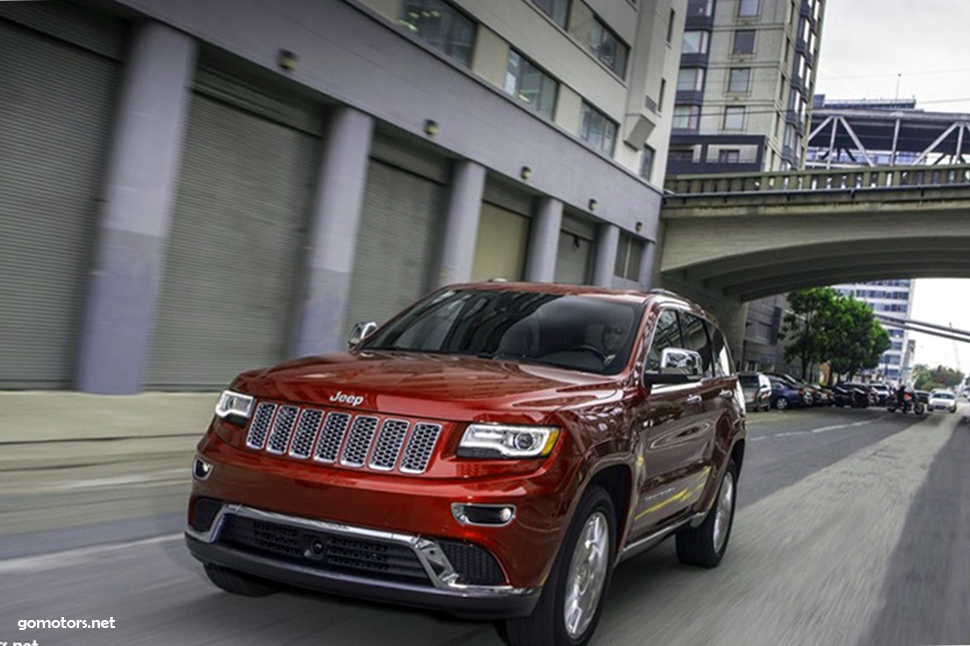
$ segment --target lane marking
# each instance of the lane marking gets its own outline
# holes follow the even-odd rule
[[[92,546],[42,555],[15,558],[6,560],[0,560],[0,574],[19,572],[39,572],[85,564],[95,557],[100,555],[132,548],[156,545],[183,539],[183,533],[178,533],[154,537],[127,542]]]

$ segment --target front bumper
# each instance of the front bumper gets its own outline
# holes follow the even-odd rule
[[[216,515],[208,531],[200,532],[190,526],[185,531],[188,550],[200,561],[222,566],[267,579],[305,588],[365,599],[449,612],[462,618],[479,619],[497,619],[524,616],[530,614],[541,593],[541,588],[520,588],[504,585],[478,586],[459,583],[456,571],[436,541],[415,535],[377,530],[289,516],[233,504],[224,504]],[[427,583],[392,580],[318,567],[312,561],[281,558],[269,553],[256,553],[219,541],[229,515],[314,532],[360,540],[374,540],[411,549],[427,576]]]

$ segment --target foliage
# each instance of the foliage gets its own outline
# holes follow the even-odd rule
[[[913,379],[916,390],[930,390],[938,388],[955,388],[963,382],[964,377],[963,373],[954,369],[940,365],[935,368],[931,368],[922,364],[917,364],[913,370]]]
[[[796,291],[788,295],[790,311],[785,314],[780,336],[791,340],[784,350],[785,360],[801,359],[803,380],[812,363],[829,362],[833,371],[843,374],[852,374],[860,370],[876,367],[882,354],[891,344],[888,333],[874,318],[871,307],[863,302],[840,294],[830,287],[824,287]]]

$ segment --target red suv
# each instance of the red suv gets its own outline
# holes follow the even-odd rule
[[[451,286],[435,291],[341,354],[305,358],[239,375],[221,397],[194,464],[186,541],[214,584],[232,593],[262,596],[286,584],[363,598],[444,610],[461,617],[504,620],[508,641],[515,645],[585,644],[596,626],[614,567],[673,534],[681,561],[709,568],[719,563],[727,547],[746,438],[744,402],[724,337],[708,314],[668,291],[644,293],[547,284],[490,283]]]

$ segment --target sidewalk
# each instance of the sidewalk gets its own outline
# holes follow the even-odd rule
[[[0,392],[0,537],[110,524],[183,513],[191,482],[190,465],[194,449],[211,419],[218,393],[146,393],[129,396],[107,396],[58,391],[33,391],[25,392]]]

